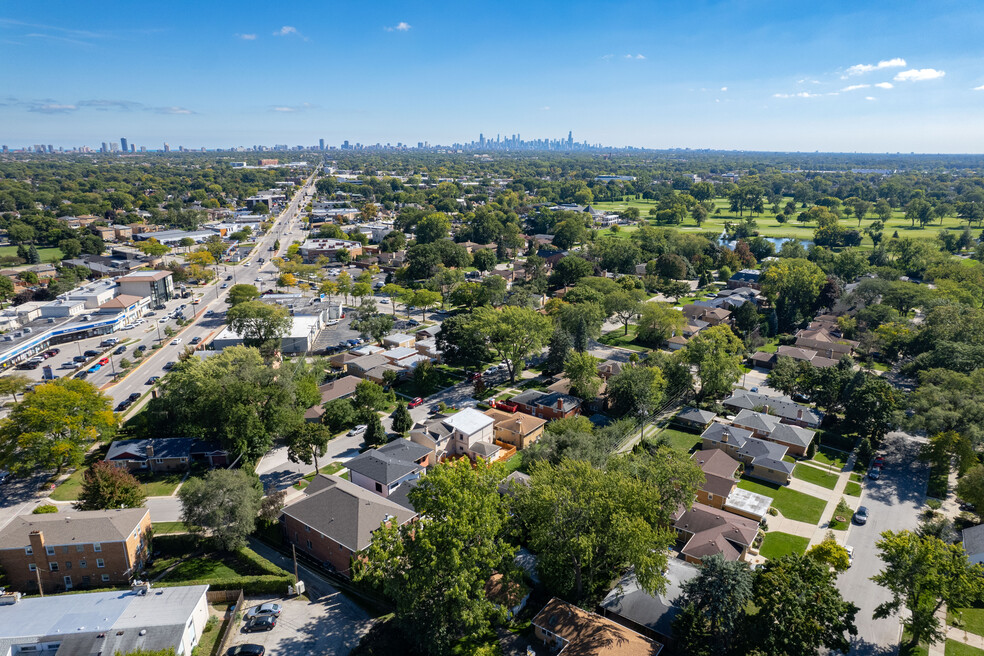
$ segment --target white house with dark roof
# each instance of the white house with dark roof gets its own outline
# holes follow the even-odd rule
[[[494,419],[473,408],[466,408],[456,413],[445,417],[440,417],[410,432],[410,440],[433,450],[435,463],[444,457],[455,457],[466,456],[473,460],[480,457],[487,461],[493,461],[499,457],[502,447],[494,442]]]

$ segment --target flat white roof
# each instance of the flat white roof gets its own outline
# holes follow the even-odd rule
[[[443,420],[444,423],[466,434],[471,435],[483,429],[488,426],[492,425],[494,419],[473,408],[467,408],[454,414]]]
[[[725,509],[732,508],[759,517],[765,516],[773,502],[772,498],[736,487],[729,495],[725,503]]]

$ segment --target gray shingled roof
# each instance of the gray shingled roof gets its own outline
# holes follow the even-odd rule
[[[483,458],[488,459],[492,457],[501,450],[501,447],[484,441],[476,441],[469,449]]]
[[[110,461],[117,460],[147,460],[147,447],[152,445],[154,449],[154,458],[189,458],[193,452],[209,452],[221,450],[218,445],[194,438],[173,438],[150,438],[113,441],[104,460]]]
[[[962,538],[964,549],[968,556],[973,556],[984,553],[984,524],[963,529],[962,534]]]
[[[534,405],[538,399],[547,395],[546,393],[535,389],[529,389],[511,398],[510,401],[530,406]]]
[[[680,560],[670,559],[667,563],[666,577],[668,581],[665,594],[650,594],[641,588],[634,572],[627,573],[609,593],[600,604],[606,611],[654,631],[667,638],[672,637],[672,621],[681,609],[674,603],[681,596],[683,584],[698,575],[699,571],[695,566]]]
[[[377,452],[385,454],[393,458],[410,462],[414,462],[432,453],[432,450],[422,445],[410,441],[404,438],[399,438],[377,448]]]
[[[723,424],[719,422],[713,422],[701,435],[701,439],[706,438],[716,442],[726,442],[734,445],[739,448],[744,445],[745,442],[752,437],[751,431],[739,427]]]
[[[348,461],[346,465],[349,470],[358,473],[384,485],[388,485],[412,473],[422,471],[422,467],[414,462],[392,457],[375,449],[371,449]]]
[[[676,418],[702,424],[706,424],[713,420],[716,415],[712,412],[691,407],[684,407],[678,414]]]
[[[45,543],[52,546],[103,542],[115,542],[125,540],[149,512],[146,508],[126,509],[87,511],[68,510],[55,514],[30,515],[16,516],[0,533],[0,549],[22,548],[30,545],[29,534],[36,529],[43,532]]]
[[[755,393],[745,390],[734,390],[732,394],[721,403],[726,407],[737,409],[751,409],[768,406],[770,414],[791,420],[801,419],[808,423],[818,425],[823,417],[822,413],[807,406],[798,404],[784,396],[779,397],[769,396],[759,393]],[[802,411],[802,418],[798,415]]]
[[[402,525],[416,516],[414,511],[341,478],[319,474],[315,479],[329,479],[319,483],[320,490],[307,496],[285,508],[282,513],[296,520],[351,550],[356,551],[366,548],[371,542],[373,532],[379,528],[385,520],[393,520]]]

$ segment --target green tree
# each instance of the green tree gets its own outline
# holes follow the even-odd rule
[[[0,395],[10,395],[15,403],[17,403],[17,394],[23,392],[29,384],[33,381],[25,375],[16,373],[6,376],[0,377]]]
[[[844,572],[848,570],[850,566],[850,558],[846,549],[838,543],[832,531],[828,531],[824,539],[819,543],[809,548],[806,552],[806,556],[810,557],[816,560],[820,563],[831,567],[838,573]]]
[[[7,417],[0,424],[0,461],[14,474],[34,473],[39,469],[54,468],[59,473],[66,467],[77,467],[82,464],[86,452],[94,443],[112,438],[116,431],[117,423],[109,398],[85,381],[65,378],[52,381],[39,386],[12,409]]]
[[[966,608],[984,592],[984,566],[970,564],[963,546],[959,544],[947,544],[935,537],[930,536],[922,537],[910,531],[884,531],[876,544],[885,568],[871,579],[889,592],[892,598],[878,606],[873,615],[876,619],[899,614],[902,607],[907,611],[902,617],[902,622],[909,634],[909,646],[914,647],[922,642],[935,643],[945,638],[936,612],[945,604],[950,609]]]
[[[97,461],[84,473],[81,488],[75,506],[76,510],[97,510],[142,507],[146,498],[146,494],[137,479],[127,470],[105,461]]]
[[[524,366],[526,358],[540,351],[551,334],[550,319],[533,310],[511,306],[506,306],[500,309],[480,307],[472,315],[472,329],[481,337],[489,351],[498,359],[505,361],[510,377],[513,382]]]
[[[568,355],[572,352],[573,346],[573,339],[569,333],[561,328],[556,328],[550,338],[547,359],[545,365],[545,373],[555,374],[563,371]]]
[[[391,304],[392,315],[396,317],[396,299],[405,293],[406,290],[401,286],[391,283],[386,284],[379,290],[381,294],[385,296],[390,300]]]
[[[373,411],[379,411],[384,409],[388,403],[387,394],[380,385],[372,381],[364,380],[357,383],[354,399],[355,406],[361,409],[369,409]]]
[[[383,338],[387,336],[392,330],[394,323],[394,319],[392,316],[380,314],[372,314],[367,317],[352,323],[352,328],[359,331],[360,335],[365,339],[372,339],[381,345]]]
[[[154,257],[159,257],[170,252],[171,251],[170,247],[160,243],[155,238],[151,238],[140,242],[137,247],[145,254]]]
[[[676,539],[670,516],[682,504],[690,505],[701,471],[684,455],[665,448],[655,457],[624,456],[611,460],[605,472],[586,462],[566,459],[557,464],[541,461],[531,464],[529,486],[520,490],[516,500],[515,514],[527,536],[530,548],[538,554],[538,570],[549,592],[579,602],[602,592],[624,567],[632,565],[642,588],[650,592],[664,589],[667,549]]]
[[[950,430],[931,435],[928,442],[921,447],[920,458],[933,464],[938,470],[949,473],[955,463],[959,474],[963,474],[977,463],[977,457],[972,444],[969,439],[955,431]]]
[[[732,316],[735,325],[741,332],[746,337],[758,327],[759,323],[758,311],[754,303],[747,301],[733,311]]]
[[[392,426],[394,431],[404,436],[412,429],[415,423],[409,411],[405,402],[401,400],[398,404],[396,409],[392,415]]]
[[[322,416],[322,422],[330,428],[332,432],[338,432],[348,428],[355,424],[357,420],[357,414],[350,400],[348,399],[334,399],[324,404],[324,413]]]
[[[364,422],[367,427],[363,435],[364,442],[368,445],[381,445],[385,444],[389,441],[389,437],[382,424],[381,419],[378,413],[374,411],[364,409],[360,414],[360,420]]]
[[[491,358],[483,338],[471,328],[472,316],[465,314],[458,314],[444,319],[441,324],[441,328],[436,337],[436,343],[444,361],[451,365],[467,367],[477,367]]]
[[[884,437],[893,425],[897,425],[902,407],[902,395],[893,385],[881,377],[858,371],[844,389],[845,428],[849,431],[877,442]]]
[[[447,238],[451,227],[451,222],[448,216],[442,213],[434,213],[423,218],[417,225],[415,233],[417,243],[424,244],[435,242]]]
[[[781,258],[768,264],[760,279],[763,293],[774,305],[780,297],[799,311],[802,316],[811,316],[820,293],[827,281],[827,276],[818,266],[809,260],[790,258]]]
[[[473,265],[480,271],[484,272],[493,270],[498,262],[495,252],[489,249],[481,249],[473,254]]]
[[[558,261],[554,267],[549,279],[550,284],[559,287],[569,286],[576,283],[582,278],[592,275],[594,269],[590,262],[583,258],[575,255],[568,255]]]
[[[234,332],[241,336],[245,346],[257,348],[268,357],[280,348],[282,337],[288,334],[293,324],[293,319],[286,308],[255,300],[240,303],[233,306],[226,312],[226,322]]]
[[[727,561],[721,554],[715,554],[703,559],[697,576],[684,583],[678,604],[683,610],[673,622],[674,635],[677,639],[677,646],[681,653],[697,656],[722,655],[735,652],[747,607],[752,598],[753,576],[748,564],[738,561]]]
[[[605,313],[600,303],[590,302],[578,302],[576,303],[563,303],[556,316],[559,327],[572,336],[574,349],[579,352],[583,352],[588,349],[590,340],[600,336],[605,317]]]
[[[638,301],[634,295],[627,291],[619,291],[606,296],[604,304],[607,315],[617,317],[624,327],[624,335],[628,335],[628,327],[630,320],[642,311],[642,304]]]
[[[601,381],[597,369],[599,359],[587,353],[571,352],[566,359],[564,372],[570,383],[570,394],[590,402],[597,394]]]
[[[790,356],[779,356],[775,364],[767,377],[767,381],[769,386],[783,393],[788,395],[799,392],[801,388],[801,382],[800,380],[802,369]]]
[[[421,319],[424,320],[427,309],[440,305],[442,301],[442,297],[440,293],[427,289],[418,289],[412,291],[410,298],[402,300],[408,309],[408,315],[411,307],[421,310]]]
[[[956,493],[959,498],[973,505],[977,508],[982,509],[978,512],[984,513],[984,465],[977,464],[967,470],[959,479],[956,486]]]
[[[727,325],[718,325],[706,329],[690,340],[683,351],[685,361],[697,367],[697,375],[701,384],[700,397],[705,398],[721,397],[729,391],[740,376],[741,357],[744,352],[744,345]]]
[[[7,301],[14,296],[15,290],[13,282],[5,276],[0,276],[0,303]]]
[[[672,336],[681,334],[687,324],[685,315],[668,303],[656,302],[647,302],[642,304],[642,307],[638,322],[637,337],[642,342],[656,346],[662,345]]]
[[[253,301],[259,298],[260,294],[257,288],[251,284],[235,284],[229,290],[227,300],[233,307],[242,303]]]
[[[768,656],[785,656],[791,654],[814,656],[829,650],[849,653],[851,644],[848,636],[858,635],[854,621],[858,610],[854,604],[843,600],[827,563],[822,563],[813,557],[791,554],[767,562],[754,579],[752,603],[758,610],[749,620],[745,634],[753,652]]]
[[[247,536],[255,530],[256,520],[261,508],[262,486],[256,477],[241,469],[213,469],[200,478],[196,477],[189,478],[181,487],[178,494],[182,507],[182,520],[197,537],[209,539],[219,548],[228,551],[233,551],[247,546]]]
[[[396,605],[396,620],[405,637],[425,654],[447,654],[458,637],[475,635],[486,631],[493,619],[504,619],[504,611],[489,600],[485,592],[486,581],[496,572],[510,573],[515,550],[507,538],[508,507],[496,488],[504,473],[499,465],[474,467],[459,462],[439,465],[410,492],[410,501],[419,514],[417,521],[399,525],[391,521],[378,529],[364,559],[357,559],[355,579],[380,588]]]
[[[637,416],[642,415],[649,416],[664,402],[666,390],[666,381],[660,368],[637,366],[624,367],[620,372],[609,379],[606,393],[607,399],[613,413],[617,415]]]
[[[316,473],[319,469],[318,458],[323,456],[327,448],[329,442],[333,437],[332,433],[328,426],[318,423],[303,421],[297,423],[285,436],[288,459],[293,463],[314,464]]]

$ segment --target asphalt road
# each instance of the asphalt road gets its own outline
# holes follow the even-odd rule
[[[882,475],[875,481],[866,479],[860,503],[869,509],[869,519],[863,527],[852,523],[845,542],[855,548],[853,567],[839,576],[837,584],[845,599],[856,604],[860,609],[856,618],[858,634],[852,645],[852,654],[867,656],[886,656],[897,653],[901,631],[898,617],[876,620],[871,617],[875,607],[889,599],[888,592],[871,581],[870,577],[881,571],[883,565],[875,545],[883,531],[914,529],[918,526],[918,515],[924,504],[929,472],[927,465],[918,459],[920,438],[898,432],[889,434],[881,451],[885,459]]]

